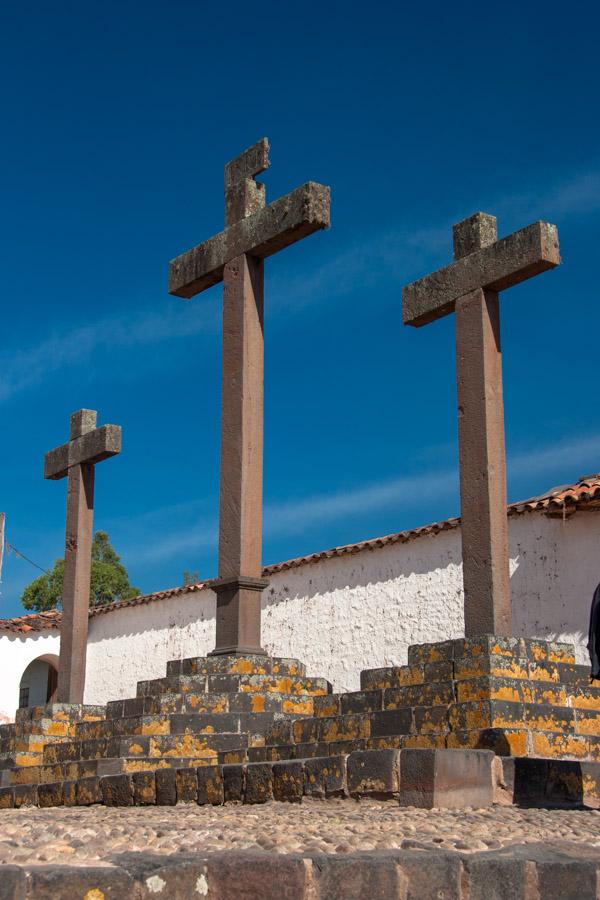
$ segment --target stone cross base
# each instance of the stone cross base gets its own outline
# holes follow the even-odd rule
[[[309,677],[299,661],[261,656],[212,656],[168,662],[166,677],[138,683],[137,697],[109,702],[106,708],[59,705],[20,712],[16,725],[0,726],[0,808],[14,806],[172,804],[177,802],[220,803],[230,800],[258,803],[273,799],[301,801],[302,797],[374,796],[413,806],[485,806],[494,801],[600,806],[600,688],[589,685],[589,669],[575,665],[572,646],[531,640],[487,636],[410,647],[408,666],[363,671],[359,692],[333,694],[326,679]]]

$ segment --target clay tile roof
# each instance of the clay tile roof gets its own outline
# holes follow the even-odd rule
[[[579,510],[600,510],[600,473],[580,477],[576,483],[553,488],[539,496],[508,505],[507,512],[510,517],[533,511],[539,511],[552,516],[567,516]],[[381,548],[392,544],[406,542],[425,535],[435,535],[443,531],[454,529],[460,525],[460,518],[454,517],[436,523],[322,551],[267,566],[263,570],[265,576],[322,560]],[[193,585],[176,587],[96,607],[90,610],[90,617],[106,614],[114,610],[146,604],[191,592],[200,591],[211,586],[212,581],[208,580]],[[44,613],[32,614],[10,619],[0,619],[0,631],[24,634],[55,628],[60,624],[61,614],[57,609]]]
[[[26,634],[30,632],[38,632],[55,628],[60,621],[61,617],[61,613],[56,610],[51,610],[46,612],[30,614],[14,618],[0,620],[0,630],[7,632],[19,634]]]

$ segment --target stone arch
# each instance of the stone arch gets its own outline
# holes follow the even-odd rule
[[[22,673],[19,685],[19,693],[18,704],[19,708],[45,705],[55,699],[58,674],[58,655],[48,653],[39,656],[30,661]]]

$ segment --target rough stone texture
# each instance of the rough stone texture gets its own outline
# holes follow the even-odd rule
[[[169,269],[169,293],[188,299],[222,280],[225,265],[242,254],[249,254],[259,259],[263,259],[317,231],[330,226],[330,192],[328,187],[312,182],[308,182],[270,204],[253,215],[239,221],[222,232],[171,261]]]
[[[596,900],[600,867],[599,813],[504,809],[427,811],[367,800],[356,803],[332,800],[313,803],[290,812],[290,804],[273,802],[257,807],[117,808],[7,810],[0,813],[0,864],[2,868],[2,897],[21,900],[27,897],[138,900],[160,896],[181,900],[197,896],[305,900],[348,900],[367,897],[376,900],[440,900],[551,900],[575,897],[579,900]]]
[[[492,805],[493,800],[492,753],[488,751],[464,751],[460,753],[450,750],[415,750],[407,749],[402,752],[400,759],[400,804],[404,806],[413,806],[427,808],[459,808],[470,807],[481,808]]]
[[[422,325],[455,310],[463,573],[465,613],[465,632],[468,637],[487,633],[512,634],[506,491],[504,421],[498,292],[560,263],[557,228],[540,221],[500,241],[496,240],[496,221],[494,217],[479,213],[454,226],[454,264],[404,288],[403,293],[403,315],[405,324]]]
[[[372,751],[360,751],[350,754],[347,761],[347,779],[348,791],[352,797],[370,796],[375,797],[398,797],[400,788],[400,752],[396,750],[374,750]]]
[[[48,479],[68,477],[64,581],[63,583],[61,637],[56,698],[61,702],[82,704],[84,695],[87,650],[94,498],[94,464],[121,452],[121,428],[110,424],[96,429],[96,411],[83,409],[71,415],[69,442],[46,454],[44,477]]]
[[[420,326],[452,312],[456,299],[479,288],[499,292],[560,264],[557,227],[545,222],[536,222],[488,246],[457,260],[448,266],[404,287],[402,297],[404,324]]]

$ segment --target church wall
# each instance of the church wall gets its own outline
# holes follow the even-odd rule
[[[463,630],[462,595],[459,528],[380,548],[318,561],[272,575],[263,599],[263,645],[272,654],[297,657],[307,664],[309,674],[329,677],[337,690],[358,688],[360,669],[406,662],[408,644],[460,636]],[[579,513],[565,521],[534,513],[510,517],[511,584],[516,634],[551,638],[557,637],[578,642],[578,659],[586,662],[585,644],[591,595],[600,576],[600,513]],[[207,590],[114,612],[91,620],[86,702],[134,695],[137,679],[163,676],[167,659],[206,654],[214,645],[215,594]]]
[[[380,548],[325,559],[273,574],[263,598],[263,642],[266,650],[276,655],[297,657],[306,663],[309,674],[326,676],[337,690],[358,689],[360,669],[406,662],[408,644],[461,636],[463,623],[459,528]],[[591,595],[600,578],[600,512],[579,512],[563,521],[534,512],[510,518],[511,585],[515,634],[576,641],[579,662],[587,661],[585,648]],[[168,659],[207,654],[215,644],[215,595],[208,589],[118,610],[91,618],[85,701],[99,704],[114,698],[134,696],[137,680],[163,676]],[[21,675],[31,660],[45,653],[58,653],[58,635],[46,633],[32,637],[0,636],[0,714],[13,718]]]
[[[18,636],[14,634],[0,633],[0,722],[13,721],[19,700],[19,688],[22,676],[25,670],[34,659],[47,654],[58,655],[60,640],[57,632],[49,631],[26,636]]]

